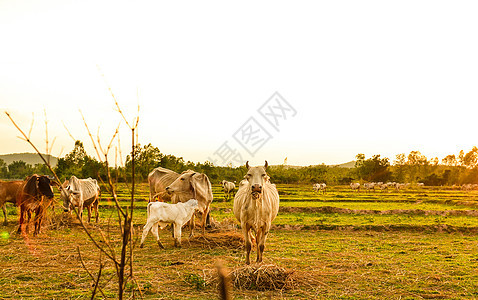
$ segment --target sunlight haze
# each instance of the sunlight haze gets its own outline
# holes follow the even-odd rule
[[[73,149],[74,143],[63,126],[67,127],[75,139],[82,140],[89,155],[96,156],[81,117],[80,109],[93,135],[99,134],[102,144],[108,143],[121,119],[108,88],[111,88],[127,118],[132,121],[140,105],[139,142],[143,145],[150,143],[166,154],[173,154],[195,162],[205,162],[226,141],[253,164],[282,164],[287,156],[289,165],[337,164],[352,161],[359,152],[369,157],[377,153],[394,160],[396,154],[418,150],[429,158],[456,154],[462,149],[467,151],[477,144],[476,122],[478,69],[477,2],[413,1],[390,2],[376,1],[291,2],[279,1],[230,3],[221,1],[156,2],[92,1],[0,1],[0,132],[0,153],[34,152],[31,146],[18,138],[19,134],[3,111],[8,111],[23,130],[28,131],[34,113],[32,140],[42,151],[45,147],[45,110],[47,115],[50,141],[56,137],[52,155],[63,156]],[[248,154],[233,138],[233,134],[252,116],[272,137],[253,155]],[[257,111],[277,91],[296,112],[281,119],[277,131]],[[130,133],[123,121],[120,126],[120,141],[123,160],[130,150]]]

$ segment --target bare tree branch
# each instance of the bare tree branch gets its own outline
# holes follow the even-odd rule
[[[68,129],[63,121],[62,122],[63,126],[66,130],[71,139],[75,142],[76,142],[76,140]]]
[[[48,163],[50,163],[49,148],[49,144],[48,146],[49,141],[48,136],[48,121],[47,116],[46,109],[44,109],[45,123],[45,141],[46,151],[47,159]]]
[[[34,122],[34,114],[32,111],[32,120],[28,134],[27,138],[30,139],[31,133],[33,128]]]
[[[84,269],[91,278],[95,284],[95,289],[96,291],[97,281],[91,273],[87,268],[82,257],[79,246],[77,246],[77,253],[78,251],[80,261]],[[105,299],[107,298],[102,289],[98,285],[98,288]],[[101,270],[103,266],[102,265],[100,261],[100,273],[101,275]],[[101,276],[98,276],[98,282],[100,277]]]
[[[100,251],[99,262],[99,270],[98,274],[97,279],[95,282],[94,287],[91,298],[91,300],[95,300],[94,299],[96,292],[96,291],[99,287],[99,282],[100,280],[103,267],[101,253]],[[104,297],[106,296],[102,293]],[[101,292],[101,289],[100,290]]]
[[[97,154],[99,161],[102,161],[101,157],[98,150],[96,146],[96,144],[90,131],[83,115],[80,109],[79,111],[82,117],[82,119],[86,128],[93,145],[94,148]]]
[[[50,165],[40,152],[36,147],[31,141],[27,135],[23,132],[15,122],[8,112],[5,111],[5,113],[13,124],[17,129],[23,136],[25,141],[29,143],[34,149],[41,158],[45,164],[49,169],[54,176],[60,188],[61,188],[61,183],[57,175]],[[31,129],[30,127],[30,131],[31,133]],[[33,121],[32,124],[33,126]]]

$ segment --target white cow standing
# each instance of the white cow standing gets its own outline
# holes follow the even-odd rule
[[[250,264],[250,254],[252,247],[251,240],[252,232],[255,232],[257,247],[257,262],[262,262],[263,253],[265,246],[265,242],[272,222],[278,214],[279,206],[279,195],[276,186],[270,183],[266,170],[268,165],[267,160],[264,166],[252,167],[246,162],[247,173],[244,180],[240,182],[239,188],[235,196],[233,210],[235,216],[240,223],[245,238],[246,258],[246,264]]]
[[[60,200],[63,200],[64,212],[70,212],[73,207],[77,207],[79,216],[82,222],[82,215],[84,207],[86,207],[88,211],[88,224],[91,220],[91,209],[94,208],[97,223],[99,219],[98,211],[100,188],[96,179],[89,178],[87,179],[79,179],[75,176],[71,176],[69,180],[64,182],[61,189]]]
[[[227,200],[231,197],[233,193],[235,188],[235,184],[234,182],[230,182],[225,180],[222,180],[221,183],[222,188],[223,188],[225,200]]]
[[[363,185],[365,190],[368,191],[373,190],[375,193],[375,183],[371,182],[373,183],[364,183]]]
[[[313,186],[313,190],[316,192],[322,191],[323,194],[327,193],[326,192],[327,185],[324,183],[315,183]]]
[[[350,188],[351,186],[352,191],[357,190],[358,193],[360,190],[360,185],[361,187],[360,183],[352,183],[354,182],[350,183]]]

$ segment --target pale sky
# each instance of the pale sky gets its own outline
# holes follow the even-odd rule
[[[83,141],[89,154],[96,156],[78,110],[82,111],[95,137],[98,131],[103,145],[108,142],[121,118],[108,91],[110,85],[129,121],[135,116],[138,102],[140,106],[139,143],[151,143],[164,153],[178,155],[195,162],[208,160],[225,143],[253,164],[262,164],[266,158],[270,164],[281,164],[286,156],[290,165],[332,164],[352,161],[357,153],[380,154],[394,160],[396,154],[418,150],[430,158],[469,150],[478,143],[476,120],[478,104],[478,2],[472,1],[247,1],[236,2],[216,1],[0,1],[0,153],[33,152],[31,146],[17,138],[19,134],[2,111],[8,111],[24,130],[28,131],[33,113],[35,121],[31,138],[43,150],[45,146],[44,109],[48,115],[50,140],[57,137],[51,154],[63,156],[73,149],[73,141],[64,128],[62,121],[74,137]],[[252,156],[232,137],[251,117],[272,136]],[[297,113],[281,119],[277,132],[257,111],[275,92],[279,93]],[[122,155],[126,155],[130,146],[130,134],[123,122],[120,128]]]

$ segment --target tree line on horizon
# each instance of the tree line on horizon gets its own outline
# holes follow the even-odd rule
[[[330,185],[345,185],[353,181],[372,182],[384,182],[391,181],[407,183],[414,183],[421,182],[429,186],[444,185],[459,185],[469,183],[478,183],[478,148],[474,147],[468,152],[460,151],[458,155],[448,155],[440,161],[437,157],[429,159],[418,151],[411,151],[408,155],[404,153],[398,154],[392,164],[388,158],[383,158],[378,154],[366,159],[364,154],[356,154],[355,167],[349,168],[321,165],[293,168],[286,165],[270,166],[267,171],[274,183],[309,183],[324,182]],[[195,163],[170,154],[164,154],[156,147],[150,144],[142,146],[138,145],[135,150],[135,166],[138,182],[147,182],[147,176],[154,168],[159,167],[170,169],[179,173],[190,169],[207,174],[213,184],[225,180],[240,182],[246,172],[245,167],[215,166],[210,162],[200,163]],[[80,178],[91,178],[106,179],[106,172],[104,163],[87,154],[81,141],[76,141],[73,150],[58,160],[55,171],[62,180],[66,179],[74,175]],[[0,158],[0,178],[7,179],[22,179],[32,174],[50,174],[48,168],[42,164],[37,164],[33,166],[22,161],[15,161],[8,165]],[[110,166],[110,171],[114,180],[118,182],[131,182],[131,156],[127,155],[125,166]]]

